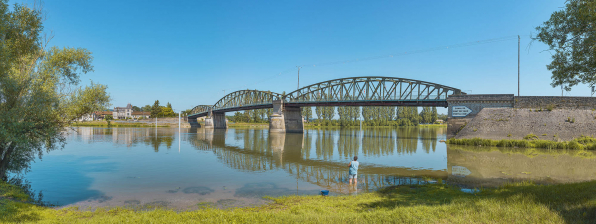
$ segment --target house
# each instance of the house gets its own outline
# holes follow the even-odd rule
[[[113,111],[113,118],[116,119],[121,119],[132,118],[132,113],[133,111],[132,106],[129,102],[126,107],[115,107]]]
[[[113,115],[113,112],[111,111],[96,111],[93,113],[95,117],[94,119],[97,120],[103,120],[106,115]]]
[[[149,118],[151,113],[149,112],[137,111],[133,111],[131,115],[133,119],[137,119],[141,118],[146,119],[144,118]]]

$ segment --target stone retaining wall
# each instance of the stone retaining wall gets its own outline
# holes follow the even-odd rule
[[[552,111],[537,111],[529,109],[505,108],[485,108],[480,112],[454,137],[460,139],[480,138],[497,140],[506,139],[521,139],[529,134],[533,134],[544,140],[570,140],[582,136],[596,136],[596,111],[580,109],[555,109]]]
[[[544,109],[551,105],[555,108],[562,109],[592,109],[596,108],[596,97],[572,97],[550,96],[520,96],[515,98],[514,108],[527,108],[538,109],[542,108]]]

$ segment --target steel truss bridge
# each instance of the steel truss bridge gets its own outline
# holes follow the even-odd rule
[[[199,105],[193,108],[187,118],[195,118],[209,116],[213,113],[221,113],[235,111],[255,109],[272,108],[274,100],[282,100],[284,105],[291,107],[314,106],[436,106],[447,107],[447,96],[465,94],[459,89],[434,83],[411,79],[392,77],[372,77],[355,77],[330,80],[306,86],[285,95],[268,91],[252,90],[241,90],[233,92],[225,96],[213,105]]]

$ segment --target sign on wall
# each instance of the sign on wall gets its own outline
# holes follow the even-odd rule
[[[471,174],[471,171],[466,168],[467,167],[459,166],[452,166],[452,175],[457,176],[463,177],[467,176]]]
[[[472,111],[472,110],[465,106],[453,106],[452,109],[452,117],[464,117],[471,113]]]

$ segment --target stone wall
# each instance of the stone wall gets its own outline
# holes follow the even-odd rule
[[[596,111],[577,109],[555,109],[552,111],[537,111],[529,109],[505,108],[485,108],[480,112],[454,137],[460,139],[480,138],[497,140],[506,139],[521,139],[529,134],[533,134],[544,140],[570,140],[582,136],[596,136]],[[573,120],[570,123],[569,119]]]
[[[546,108],[550,105],[554,105],[554,108],[563,109],[592,109],[596,108],[596,97],[571,97],[549,96],[520,96],[515,98],[514,108],[530,108],[535,109]]]
[[[514,95],[512,94],[478,94],[474,95],[452,95],[447,98],[447,101],[449,105],[448,110],[448,118],[447,125],[448,123],[447,137],[449,138],[454,137],[461,128],[463,126],[470,122],[473,118],[485,108],[512,108]],[[471,113],[464,117],[453,117],[452,114],[454,106],[464,106],[470,109]]]
[[[452,119],[452,106],[466,106],[473,111],[465,118],[473,118],[477,114],[484,108],[499,108],[503,107],[512,108],[513,104],[514,94],[477,94],[475,95],[452,95],[448,97],[447,101],[449,105],[448,110],[448,117]]]

